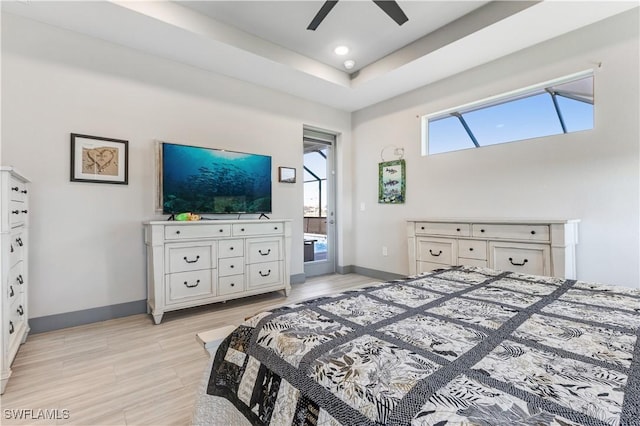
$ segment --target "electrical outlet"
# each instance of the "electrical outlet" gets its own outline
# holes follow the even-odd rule
[[[384,256],[388,256],[388,250],[386,246],[383,246],[382,249],[382,255]]]

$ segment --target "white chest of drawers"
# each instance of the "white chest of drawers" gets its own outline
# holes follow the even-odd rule
[[[0,333],[0,374],[1,384],[0,393],[4,393],[5,388],[11,374],[11,365],[21,344],[25,342],[29,331],[27,302],[28,272],[28,180],[15,171],[12,167],[0,167],[0,233],[1,267],[2,292],[0,296],[0,314],[2,325]]]
[[[290,289],[291,220],[217,220],[195,222],[151,221],[144,224],[147,255],[147,304],[156,324],[160,323],[165,312],[283,289],[287,296]]]
[[[575,246],[578,242],[578,220],[530,220],[508,219],[475,219],[439,218],[435,219],[411,220],[407,222],[407,231],[409,250],[409,269],[411,275],[449,266],[461,265],[490,267],[494,269],[565,278],[576,278]]]

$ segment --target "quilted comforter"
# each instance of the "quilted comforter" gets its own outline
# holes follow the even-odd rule
[[[364,425],[368,424],[413,425],[640,425],[640,290],[470,267],[456,267],[402,280],[393,281],[260,313],[236,329],[219,347],[195,411],[194,424],[235,424],[239,422],[272,425]]]

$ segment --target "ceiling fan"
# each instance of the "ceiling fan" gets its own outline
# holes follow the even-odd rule
[[[397,3],[396,1],[386,0],[381,1],[371,0],[399,25],[401,25],[408,21],[408,18]],[[320,9],[307,28],[307,30],[315,31],[320,24],[338,2],[338,0],[327,0]]]

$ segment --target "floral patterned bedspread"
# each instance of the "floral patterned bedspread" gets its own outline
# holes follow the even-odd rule
[[[457,267],[410,278],[379,284],[265,312],[250,318],[226,339],[216,353],[206,390],[207,395],[226,399],[225,404],[240,413],[251,424],[290,425],[363,425],[370,424],[415,425],[640,425],[640,290],[470,267]]]

